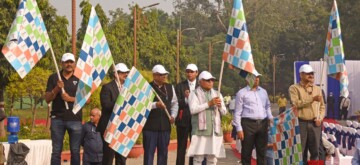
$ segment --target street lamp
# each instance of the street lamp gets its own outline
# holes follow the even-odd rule
[[[209,44],[209,48],[208,63],[208,70],[211,74],[211,61],[213,60],[211,60],[213,52],[213,47],[215,44],[225,42],[223,41],[217,41],[215,42],[210,42]]]
[[[177,30],[177,48],[176,63],[177,63],[176,70],[176,81],[178,84],[180,80],[179,65],[180,61],[179,58],[180,50],[182,39],[182,34],[184,31],[191,30],[196,30],[196,28],[186,28],[180,31],[180,29]]]
[[[276,58],[279,56],[283,56],[286,54],[275,54],[272,56],[273,68],[273,103],[275,103],[275,91],[276,91],[275,86],[275,82],[276,78],[275,80],[276,66],[275,68],[276,64]]]
[[[134,25],[133,29],[134,27],[134,48],[133,63],[134,67],[136,67],[137,61],[136,54],[137,56],[137,40],[136,42],[137,38],[136,40],[137,34],[136,35],[137,31],[136,29],[137,29],[136,21],[137,23],[137,13],[136,4],[134,7],[133,13]],[[155,6],[161,4],[159,3],[155,3],[150,5],[149,5],[141,8],[141,10]]]

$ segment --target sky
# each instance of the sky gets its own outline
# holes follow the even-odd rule
[[[117,8],[122,8],[124,12],[130,13],[128,5],[133,5],[137,4],[141,7],[156,3],[160,3],[159,5],[152,7],[155,8],[160,9],[164,11],[169,13],[169,14],[174,11],[173,2],[173,0],[90,0],[90,2],[94,7],[98,4],[100,4],[107,15],[109,16],[109,10],[114,10]],[[71,34],[71,8],[72,0],[49,0],[50,4],[56,8],[57,10],[57,14],[62,16],[64,15],[68,18],[69,22],[68,30]],[[80,9],[79,5],[82,0],[76,0],[77,6],[77,14],[76,18],[77,18],[76,26],[77,30],[80,26],[80,25],[82,18],[80,14],[81,9]]]

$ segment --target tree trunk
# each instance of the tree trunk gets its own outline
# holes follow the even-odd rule
[[[35,121],[36,111],[37,99],[34,99],[34,102],[33,99],[30,97],[31,102],[32,116],[33,114],[32,118],[32,122],[31,131],[30,135],[33,135],[35,125]]]
[[[4,87],[1,86],[0,89],[0,111],[5,111],[5,103],[4,94],[5,92]],[[6,135],[4,124],[4,120],[0,122],[0,137],[5,137]]]
[[[50,118],[51,104],[50,102],[48,105],[47,113],[47,117],[46,128],[49,129],[50,127],[51,118]]]

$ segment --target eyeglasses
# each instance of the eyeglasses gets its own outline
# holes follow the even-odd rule
[[[208,79],[208,80],[203,79],[203,81],[210,82],[214,82],[216,80],[212,79]]]
[[[314,73],[315,72],[311,72],[309,73],[304,73],[307,75],[312,75],[313,77]]]
[[[167,76],[169,74],[155,74],[158,76]]]
[[[195,71],[190,70],[186,70],[186,73],[195,73]]]
[[[128,74],[130,72],[125,72],[117,71],[118,74]]]

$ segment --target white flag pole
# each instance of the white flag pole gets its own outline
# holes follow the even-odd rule
[[[52,47],[50,47],[51,52],[55,67],[57,72],[58,78],[58,79],[62,81],[60,73],[58,67],[54,53]],[[64,101],[66,109],[69,109],[68,103],[65,101]],[[61,88],[63,94],[64,92],[65,94],[65,92],[64,88]]]
[[[320,62],[320,71],[321,69],[320,78],[320,87],[321,91],[320,91],[322,95],[323,78],[324,70],[324,61],[321,57]],[[316,107],[317,111],[317,120],[321,119],[320,118],[320,108],[321,102],[318,102]]]
[[[221,92],[222,78],[224,66],[225,61],[223,60],[222,59],[221,69],[219,77],[218,92],[220,93]]]

